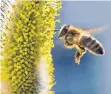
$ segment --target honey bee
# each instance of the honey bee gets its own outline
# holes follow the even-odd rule
[[[85,29],[87,30],[81,29],[70,25],[66,25],[66,24],[61,27],[59,32],[60,32],[58,37],[59,39],[62,38],[64,39],[64,46],[67,48],[76,48],[77,50],[74,57],[75,59],[75,63],[80,64],[80,61],[83,56],[86,52],[87,51],[88,51],[97,56],[101,56],[105,54],[105,51],[102,45],[97,39],[92,36],[91,37],[90,31],[94,31],[97,29]]]

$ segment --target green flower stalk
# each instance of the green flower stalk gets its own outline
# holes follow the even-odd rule
[[[55,17],[58,16],[57,12],[61,7],[61,2],[59,1],[55,1],[51,0],[49,1],[16,1],[12,6],[13,10],[12,11],[8,11],[9,18],[7,20],[7,24],[4,30],[3,35],[3,45],[2,54],[3,52],[1,63],[1,71],[2,75],[1,82],[5,82],[7,86],[10,90],[11,94],[54,94],[54,92],[50,90],[53,86],[55,82],[54,81],[54,77],[53,73],[54,69],[53,65],[52,60],[51,50],[54,46],[52,38],[53,38],[55,26],[56,20],[55,22]],[[4,93],[3,91],[3,94],[9,94],[9,93]]]

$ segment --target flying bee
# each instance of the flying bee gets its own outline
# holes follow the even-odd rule
[[[90,30],[91,32],[95,31],[100,30],[103,28],[93,29],[85,29],[87,30],[81,29],[70,25],[66,25],[66,24],[61,27],[59,33],[60,31],[58,38],[63,38],[64,40],[64,46],[67,48],[76,48],[77,50],[74,57],[75,59],[75,63],[80,64],[80,61],[82,57],[86,52],[87,51],[88,51],[97,56],[101,56],[105,54],[105,51],[102,45],[97,39],[92,36],[91,37]]]

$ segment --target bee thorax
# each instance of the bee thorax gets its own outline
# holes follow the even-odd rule
[[[65,36],[65,40],[70,44],[76,44],[77,42],[77,36],[75,36],[70,33],[69,33]]]

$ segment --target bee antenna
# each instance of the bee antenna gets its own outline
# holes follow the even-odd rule
[[[56,29],[53,31],[59,31],[61,29]]]
[[[56,32],[60,30],[61,29],[55,29],[53,30],[49,30],[51,31],[55,31]]]

